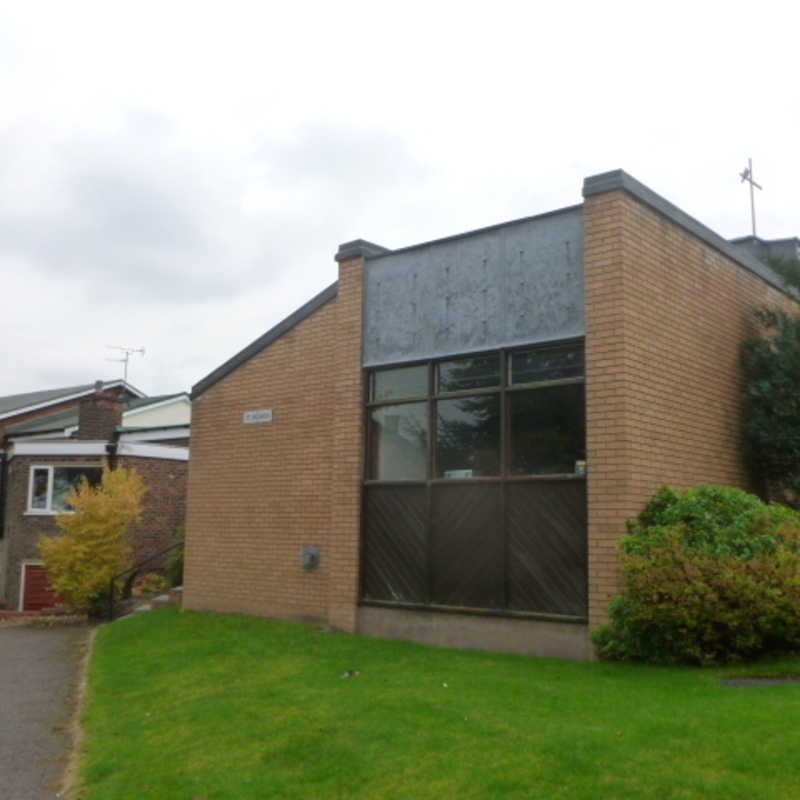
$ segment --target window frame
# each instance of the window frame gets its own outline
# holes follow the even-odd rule
[[[487,482],[531,481],[572,479],[585,481],[587,472],[530,474],[516,474],[511,471],[511,414],[508,396],[513,393],[567,385],[586,384],[585,363],[585,341],[583,337],[467,353],[365,368],[364,393],[364,428],[365,443],[362,480],[364,485],[421,485]],[[480,395],[495,395],[499,396],[500,424],[499,451],[500,469],[498,475],[455,478],[439,477],[438,458],[438,422],[437,405],[439,401]],[[425,477],[416,479],[383,479],[371,477],[373,443],[372,439],[370,414],[376,407],[423,402],[427,404],[428,418],[428,454]],[[582,375],[516,384],[511,383],[511,359],[514,354],[536,350],[553,350],[559,348],[580,350],[584,367]],[[438,385],[438,364],[490,355],[497,353],[499,358],[499,385],[493,387],[445,392],[440,392]],[[383,371],[416,366],[427,366],[428,395],[372,401],[375,374]],[[586,424],[586,407],[584,394],[584,431]]]
[[[70,514],[75,512],[71,509],[53,509],[54,473],[55,469],[98,469],[102,475],[103,464],[33,464],[29,466],[26,515],[47,516],[53,516],[65,513]],[[33,508],[34,474],[36,470],[47,470],[47,483],[46,508]]]

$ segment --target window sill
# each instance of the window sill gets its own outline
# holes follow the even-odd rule
[[[75,510],[66,510],[62,511],[52,510],[31,510],[29,509],[22,513],[25,517],[51,517],[63,514],[74,514]]]
[[[467,478],[440,478],[412,480],[387,480],[369,479],[364,481],[364,486],[385,486],[392,485],[409,486],[444,485],[490,483],[517,482],[560,481],[570,480],[575,481],[586,481],[587,474],[565,473],[547,473],[549,474],[527,475],[491,476],[478,476]]]

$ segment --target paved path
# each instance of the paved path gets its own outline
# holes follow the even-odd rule
[[[48,629],[0,626],[0,797],[4,800],[54,800],[59,797],[58,785],[65,766],[64,756],[69,743],[67,725],[70,718],[73,684],[88,632],[86,627],[57,627]]]

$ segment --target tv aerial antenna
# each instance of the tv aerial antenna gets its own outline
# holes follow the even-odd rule
[[[752,222],[752,234],[755,239],[756,236],[756,221],[755,212],[754,189],[756,188],[762,191],[762,186],[755,182],[753,176],[752,159],[748,157],[748,165],[740,174],[741,182],[747,181],[750,185],[751,220]]]
[[[117,350],[123,354],[121,358],[107,358],[104,360],[122,363],[124,364],[124,379],[127,383],[128,371],[128,365],[131,355],[139,353],[137,354],[145,355],[145,347],[135,348],[120,346],[107,345],[106,348]]]

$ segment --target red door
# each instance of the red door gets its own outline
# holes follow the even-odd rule
[[[23,569],[23,578],[24,582],[23,603],[22,609],[26,611],[34,611],[54,607],[63,603],[63,599],[56,594],[50,584],[44,565],[24,564]]]

